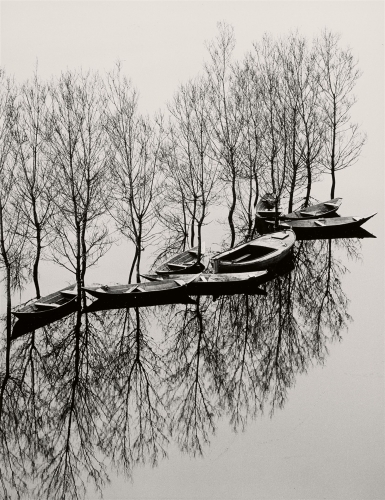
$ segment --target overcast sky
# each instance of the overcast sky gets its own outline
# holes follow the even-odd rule
[[[367,74],[366,85],[373,85],[370,72],[383,62],[383,45],[384,3],[365,1],[304,1],[300,2],[286,1],[205,1],[176,1],[172,2],[159,1],[1,1],[1,65],[19,79],[29,78],[38,59],[40,74],[46,78],[68,68],[110,70],[118,59],[123,61],[124,69],[140,91],[142,108],[151,111],[164,106],[178,85],[199,72],[206,57],[205,41],[213,39],[217,33],[217,22],[224,21],[234,26],[237,42],[236,53],[241,58],[265,32],[281,35],[295,29],[311,38],[326,27],[341,34],[343,45],[349,45],[360,60],[360,66]],[[380,70],[377,77],[383,74]]]

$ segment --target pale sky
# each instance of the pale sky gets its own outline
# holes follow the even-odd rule
[[[98,69],[102,71],[110,70],[118,59],[123,62],[125,71],[139,90],[143,109],[151,111],[163,106],[180,83],[197,74],[202,68],[202,64],[206,56],[205,42],[216,37],[218,21],[224,21],[234,26],[237,43],[237,55],[241,58],[266,31],[278,36],[296,29],[311,38],[325,27],[342,34],[342,44],[349,45],[360,60],[362,69],[366,72],[372,70],[372,65],[378,65],[383,51],[384,3],[365,1],[267,1],[173,1],[1,1],[1,65],[19,79],[29,78],[38,59],[40,74],[46,78],[68,68]]]

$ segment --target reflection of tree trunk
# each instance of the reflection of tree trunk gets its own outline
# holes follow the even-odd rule
[[[317,340],[320,341],[321,321],[322,313],[325,302],[330,292],[331,276],[331,262],[332,254],[331,250],[332,246],[332,241],[333,240],[329,239],[327,245],[328,243],[328,249],[327,272],[327,276],[325,284],[325,290],[321,300],[318,312],[317,319],[317,325],[316,332]]]
[[[10,377],[10,357],[11,343],[10,339],[11,335],[11,292],[10,285],[11,279],[10,266],[8,262],[6,264],[6,293],[7,297],[6,320],[6,347],[5,372],[0,391],[0,423],[2,418],[3,402],[4,394],[6,387],[8,381]],[[6,257],[3,253],[3,257],[5,261]],[[2,248],[3,246],[3,239],[2,241]]]

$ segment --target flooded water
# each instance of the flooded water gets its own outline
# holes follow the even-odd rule
[[[9,431],[10,444],[18,447],[24,461],[21,466],[3,451],[3,461],[12,464],[15,470],[37,476],[38,496],[96,499],[95,483],[107,499],[136,498],[198,498],[384,498],[383,272],[378,259],[382,244],[378,239],[350,239],[297,241],[293,255],[270,280],[257,286],[266,293],[241,293],[218,296],[178,297],[181,303],[116,310],[113,306],[80,316],[75,313],[15,340],[12,349],[12,379],[7,386],[6,420],[10,429],[18,428],[18,436]]]

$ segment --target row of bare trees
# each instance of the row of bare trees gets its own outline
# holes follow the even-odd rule
[[[2,71],[0,79],[1,92],[0,101],[0,264],[7,295],[8,319],[11,307],[11,293],[29,279],[33,280],[37,298],[41,295],[39,273],[41,259],[49,259],[73,272],[80,293],[87,267],[95,263],[121,234],[131,242],[133,250],[128,280],[139,280],[143,250],[156,243],[159,257],[202,243],[202,228],[209,223],[213,207],[227,207],[225,245],[232,247],[238,241],[250,239],[256,235],[255,208],[260,195],[270,191],[290,211],[297,205],[308,205],[312,199],[312,185],[325,174],[331,174],[331,198],[335,195],[336,172],[352,164],[359,154],[365,138],[350,118],[350,110],[355,101],[352,90],[360,74],[351,50],[339,48],[339,36],[326,31],[310,43],[297,32],[277,40],[267,35],[240,61],[234,61],[235,36],[231,27],[220,23],[217,37],[207,45],[208,59],[200,76],[180,86],[169,103],[167,112],[151,118],[140,113],[137,92],[119,65],[103,78],[99,74],[68,71],[55,80],[44,82],[35,74],[31,80],[19,85]]]

